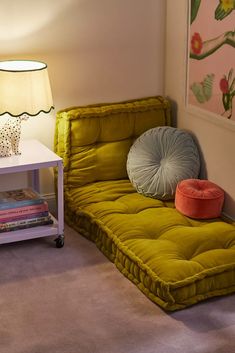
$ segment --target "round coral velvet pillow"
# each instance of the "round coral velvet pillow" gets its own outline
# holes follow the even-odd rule
[[[134,143],[130,149],[127,160],[127,172],[131,182],[138,192],[147,196],[163,200],[174,199],[176,188],[178,182],[184,179],[193,178],[197,178],[200,170],[200,161],[197,147],[191,135],[187,132],[173,127],[164,126],[150,129],[141,135]]]
[[[222,208],[224,200],[224,191],[220,187],[213,183],[207,180],[191,179],[181,181],[177,185],[175,199],[175,205],[176,209],[185,215],[192,218],[199,219],[203,219],[216,218],[221,215]]]

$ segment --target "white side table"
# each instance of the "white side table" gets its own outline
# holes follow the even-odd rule
[[[20,147],[21,155],[13,155],[9,157],[0,157],[0,175],[21,172],[30,172],[32,179],[32,187],[40,193],[39,182],[39,170],[42,168],[57,167],[58,174],[57,181],[57,205],[58,215],[57,220],[55,217],[51,216],[53,220],[53,224],[6,232],[0,233],[0,244],[35,238],[48,236],[57,235],[56,242],[56,246],[59,248],[63,247],[64,243],[64,207],[63,184],[63,162],[61,158],[37,140],[27,140],[21,142]]]

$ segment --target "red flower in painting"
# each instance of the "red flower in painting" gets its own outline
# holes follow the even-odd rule
[[[229,93],[229,84],[226,78],[222,78],[220,81],[220,88],[222,92],[222,93],[226,94]]]
[[[193,53],[198,55],[199,54],[201,53],[203,42],[202,44],[202,40],[200,34],[196,32],[192,37],[191,42],[191,48]]]

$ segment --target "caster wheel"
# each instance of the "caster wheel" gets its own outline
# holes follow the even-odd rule
[[[57,249],[58,248],[62,248],[64,245],[64,239],[61,237],[57,237],[59,238],[55,239]]]

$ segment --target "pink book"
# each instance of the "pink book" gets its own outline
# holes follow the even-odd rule
[[[7,216],[4,218],[0,217],[0,223],[7,223],[13,221],[23,220],[33,218],[45,217],[48,216],[49,212],[47,211],[43,211],[45,212],[38,212],[30,214],[25,214],[17,216],[12,217]]]
[[[33,213],[43,212],[48,211],[48,206],[47,202],[43,202],[45,203],[33,205],[15,208],[4,210],[0,210],[0,222],[3,218],[5,222],[6,220],[14,217],[17,217],[25,215],[29,215]]]

